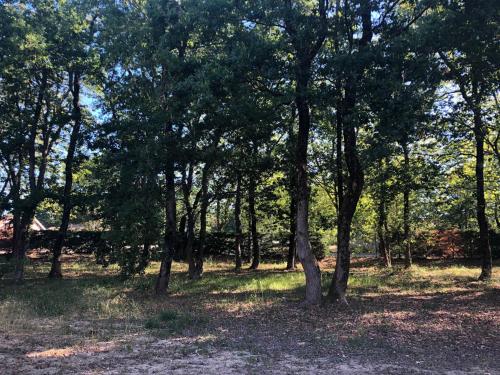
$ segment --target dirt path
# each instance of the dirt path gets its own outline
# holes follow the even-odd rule
[[[499,372],[478,367],[469,368],[465,371],[458,369],[427,369],[417,366],[363,361],[355,359],[333,357],[313,358],[308,362],[303,358],[287,353],[253,354],[247,351],[232,350],[212,347],[209,343],[209,338],[183,339],[158,339],[145,336],[130,336],[119,341],[97,342],[64,347],[52,347],[48,345],[33,344],[28,350],[26,341],[1,336],[0,362],[3,367],[2,374],[8,375],[21,374],[31,375],[66,374],[84,375],[97,374],[128,374],[132,375],[157,374],[313,374],[460,374],[499,374]]]

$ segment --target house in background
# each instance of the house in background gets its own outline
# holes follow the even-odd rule
[[[0,249],[10,249],[12,245],[13,233],[13,222],[12,224],[13,219],[12,215],[8,214],[0,217]],[[35,216],[29,230],[36,231],[43,231],[47,229]]]

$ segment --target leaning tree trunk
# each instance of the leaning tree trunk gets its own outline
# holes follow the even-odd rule
[[[155,293],[158,295],[163,294],[167,291],[169,283],[171,270],[172,260],[175,253],[176,237],[176,206],[175,183],[175,177],[174,162],[171,156],[169,154],[165,169],[165,222],[164,247],[161,259],[160,271],[155,286]],[[165,132],[167,137],[171,136],[172,132],[172,124],[169,122],[166,126],[166,130]],[[171,144],[174,142],[168,142]]]
[[[297,199],[296,222],[296,247],[297,255],[303,267],[306,279],[306,291],[305,302],[309,304],[319,304],[322,298],[321,289],[321,276],[319,266],[315,257],[312,251],[309,236],[309,224],[308,215],[309,195],[307,165],[307,156],[310,122],[309,104],[307,100],[308,78],[307,68],[303,68],[298,71],[296,91],[296,102],[299,118],[299,127],[297,136],[296,157],[296,189]]]
[[[74,73],[73,82],[73,86],[71,90],[73,94],[73,127],[70,138],[65,164],[65,183],[63,195],[63,210],[60,228],[53,248],[53,254],[51,268],[49,275],[50,278],[61,278],[62,274],[60,258],[64,241],[66,237],[69,223],[72,205],[71,200],[71,194],[73,182],[73,169],[74,157],[80,132],[81,122],[80,95],[80,73]]]
[[[255,181],[252,177],[249,182],[248,200],[250,217],[250,227],[252,247],[252,261],[250,269],[257,269],[260,263],[260,251],[258,239],[257,224],[257,220],[255,206],[255,192],[256,188]]]
[[[486,204],[484,192],[484,148],[485,128],[481,116],[480,110],[476,110],[474,113],[474,131],[476,147],[476,164],[475,168],[476,174],[476,189],[477,211],[477,219],[479,227],[479,250],[482,255],[482,267],[479,279],[482,280],[487,280],[491,279],[492,269],[492,255],[489,241],[488,224],[485,212],[486,208]]]
[[[235,228],[235,270],[240,271],[242,266],[241,253],[242,234],[241,223],[241,175],[239,171],[237,173],[237,178],[236,191],[234,212]]]
[[[411,244],[410,233],[410,194],[409,173],[410,163],[408,145],[404,140],[402,146],[404,158],[404,176],[406,176],[405,180],[403,184],[403,223],[405,255],[405,268],[411,268],[412,264]]]

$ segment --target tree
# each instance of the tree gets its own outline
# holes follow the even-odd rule
[[[38,207],[47,194],[46,178],[51,172],[51,163],[57,160],[56,144],[60,143],[64,129],[71,119],[67,92],[64,88],[74,76],[67,74],[68,57],[71,34],[67,32],[66,26],[73,28],[79,19],[67,19],[68,24],[60,22],[66,12],[72,10],[73,3],[40,1],[24,1],[20,2],[4,2],[1,7],[6,22],[3,26],[2,34],[7,36],[4,41],[8,58],[2,63],[0,84],[2,85],[2,130],[4,138],[1,151],[4,166],[9,177],[9,192],[7,200],[12,208],[14,229],[13,248],[16,260],[15,281],[23,282],[25,253],[29,244],[29,229]]]
[[[67,45],[69,50],[63,52],[67,59],[68,89],[72,97],[71,119],[73,123],[70,134],[65,161],[65,181],[62,199],[62,216],[58,234],[52,250],[53,254],[51,268],[49,274],[49,278],[58,278],[62,277],[60,257],[67,232],[73,203],[71,197],[72,193],[75,158],[78,146],[81,142],[81,131],[83,119],[80,99],[81,95],[82,82],[86,74],[93,74],[95,69],[98,65],[93,44],[96,15],[92,15],[85,9],[81,9],[71,3],[64,4],[68,9],[62,11],[73,16],[63,18],[69,25],[63,25],[61,30],[69,30],[69,35],[65,35],[65,39],[72,42]],[[71,12],[74,6],[75,11]]]
[[[495,40],[498,27],[496,2],[488,0],[480,1],[471,1],[467,0],[463,2],[455,1],[444,4],[436,10],[435,17],[439,17],[442,21],[438,24],[438,30],[447,30],[443,33],[435,34],[436,30],[431,24],[429,32],[440,37],[435,40],[433,45],[447,69],[447,78],[451,79],[458,88],[465,108],[472,116],[472,130],[475,140],[476,166],[476,213],[480,236],[478,247],[483,259],[480,280],[490,279],[492,264],[488,230],[488,222],[486,216],[486,204],[484,192],[484,143],[487,136],[487,128],[484,120],[485,102],[489,96],[493,94],[499,82],[499,74],[498,63],[499,55]]]

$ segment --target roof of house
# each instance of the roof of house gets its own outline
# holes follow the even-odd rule
[[[13,218],[11,214],[7,214],[2,217],[0,217],[0,231],[8,231],[12,230],[12,222]],[[30,229],[36,231],[41,231],[46,230],[46,226],[42,223],[35,217],[31,225]]]

